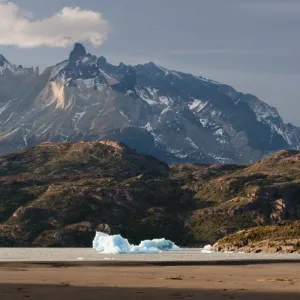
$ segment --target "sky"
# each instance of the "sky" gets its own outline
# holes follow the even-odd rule
[[[118,0],[20,0],[8,1],[0,0],[0,51],[10,62],[27,66],[39,66],[43,68],[57,63],[67,58],[74,42],[81,41],[90,53],[107,58],[109,62],[116,64],[122,62],[133,65],[152,61],[165,67],[198,75],[231,85],[241,92],[254,94],[267,103],[277,108],[284,120],[300,126],[300,0]]]

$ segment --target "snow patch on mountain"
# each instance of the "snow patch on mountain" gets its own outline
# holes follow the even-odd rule
[[[280,117],[276,108],[272,107],[267,104],[263,102],[258,99],[254,99],[256,100],[249,101],[249,104],[252,109],[256,115],[258,120],[260,121],[264,121],[269,118],[274,118],[272,119],[280,118]]]
[[[136,90],[137,95],[144,101],[148,103],[149,105],[153,105],[158,104],[154,101],[153,100],[153,96],[151,97],[150,98],[149,93],[148,91],[137,87]]]
[[[0,116],[4,111],[5,113],[5,111],[10,105],[12,101],[11,99],[10,101],[9,101],[2,107],[0,107]]]
[[[187,137],[186,138],[186,139],[190,144],[193,148],[199,150],[199,147],[195,144],[191,138]]]
[[[7,124],[13,116],[14,114],[13,112],[12,113],[10,113],[9,117],[3,122],[2,125],[4,125]],[[0,124],[1,124],[1,123]]]
[[[65,61],[63,62],[58,64],[53,67],[52,67],[50,75],[50,80],[56,77],[60,72],[62,70],[67,66],[68,62],[69,61]]]
[[[150,132],[154,130],[153,129],[149,121],[143,128]]]
[[[90,66],[96,66],[96,61],[98,59],[94,56],[86,56],[84,57],[80,60],[76,62],[76,64],[80,64]]]
[[[129,117],[121,110],[119,110],[119,112],[122,116],[124,118],[130,123],[131,121]]]
[[[149,94],[153,97],[155,97],[157,92],[160,91],[158,89],[149,87],[146,87],[147,90]]]
[[[266,124],[270,127],[272,132],[276,134],[281,135],[287,143],[289,145],[294,148],[299,149],[300,145],[294,145],[293,141],[292,141],[287,129],[287,126],[283,123],[281,118],[276,108],[272,107],[258,99],[254,97],[249,103],[250,106],[256,115],[258,121],[259,121]]]
[[[224,136],[224,130],[221,128],[217,129],[214,133],[214,135],[223,136]]]
[[[43,131],[39,132],[41,133],[36,135],[39,137],[41,135],[42,135],[48,131],[53,127],[54,123],[52,123],[47,126],[43,125],[40,129]]]
[[[230,158],[226,157],[219,156],[213,153],[209,153],[210,156],[215,160],[221,163],[226,164],[231,164],[232,162],[232,160]]]
[[[72,119],[73,122],[76,123],[74,122],[79,122],[83,117],[86,113],[86,111],[84,111],[80,113],[75,113],[73,118]]]
[[[1,136],[0,134],[0,141],[12,135],[21,129],[21,127],[19,127],[11,131],[6,134],[5,134]]]
[[[134,94],[134,91],[130,90],[129,90],[126,92],[126,96],[129,96]]]
[[[162,73],[163,71],[165,76],[170,75],[172,75],[178,77],[179,79],[183,79],[182,78],[177,72],[169,70],[158,65],[155,65],[162,71]]]
[[[167,105],[167,106],[171,104],[171,102],[169,98],[165,96],[160,96],[159,99],[159,101],[165,105]]]
[[[208,103],[208,101],[205,102],[201,100],[195,99],[194,101],[188,104],[189,109],[192,110],[196,110],[198,112],[202,111],[207,105]]]
[[[166,112],[173,110],[169,107],[168,107],[164,109],[163,109],[160,114],[161,115],[166,114],[164,113],[168,113]]]
[[[83,84],[86,89],[89,89],[95,86],[95,79],[91,78],[89,79],[83,79],[81,80]]]
[[[207,119],[200,119],[200,121],[203,127],[205,127],[209,124],[209,120]]]

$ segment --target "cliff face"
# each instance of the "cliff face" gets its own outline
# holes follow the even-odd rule
[[[188,164],[169,166],[153,157],[140,154],[121,143],[113,141],[64,143],[46,143],[0,157],[0,244],[4,246],[90,246],[95,230],[100,230],[110,233],[120,233],[132,242],[137,242],[142,239],[166,237],[181,245],[202,245],[208,243],[214,243],[228,234],[259,225],[275,225],[287,220],[293,221],[300,220],[300,151],[281,151],[253,165],[210,165]]]

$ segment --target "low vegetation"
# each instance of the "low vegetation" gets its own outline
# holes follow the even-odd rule
[[[245,230],[240,231],[231,235],[225,237],[218,241],[214,246],[215,250],[232,251],[255,252],[277,252],[300,253],[300,221],[287,221],[275,225],[263,226],[252,228]]]
[[[45,246],[54,247],[63,246],[90,247],[95,231],[100,230],[111,234],[119,233],[128,238],[131,243],[137,243],[142,239],[166,237],[183,246],[202,246],[208,243],[212,244],[228,235],[235,240],[221,240],[218,245],[221,249],[229,248],[230,244],[234,245],[240,231],[258,226],[275,225],[285,221],[295,221],[300,219],[300,152],[292,151],[281,151],[253,165],[208,165],[190,164],[169,166],[153,157],[139,154],[119,142],[104,141],[89,143],[48,143],[0,157],[0,244],[4,246]],[[270,235],[273,231],[259,227],[262,233],[259,242],[263,239],[277,239]],[[286,225],[287,231],[292,230],[292,225]]]

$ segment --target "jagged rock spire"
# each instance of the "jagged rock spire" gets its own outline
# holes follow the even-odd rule
[[[73,61],[77,61],[79,59],[87,55],[85,47],[81,44],[79,43],[75,43],[74,48],[70,54],[69,60]]]

